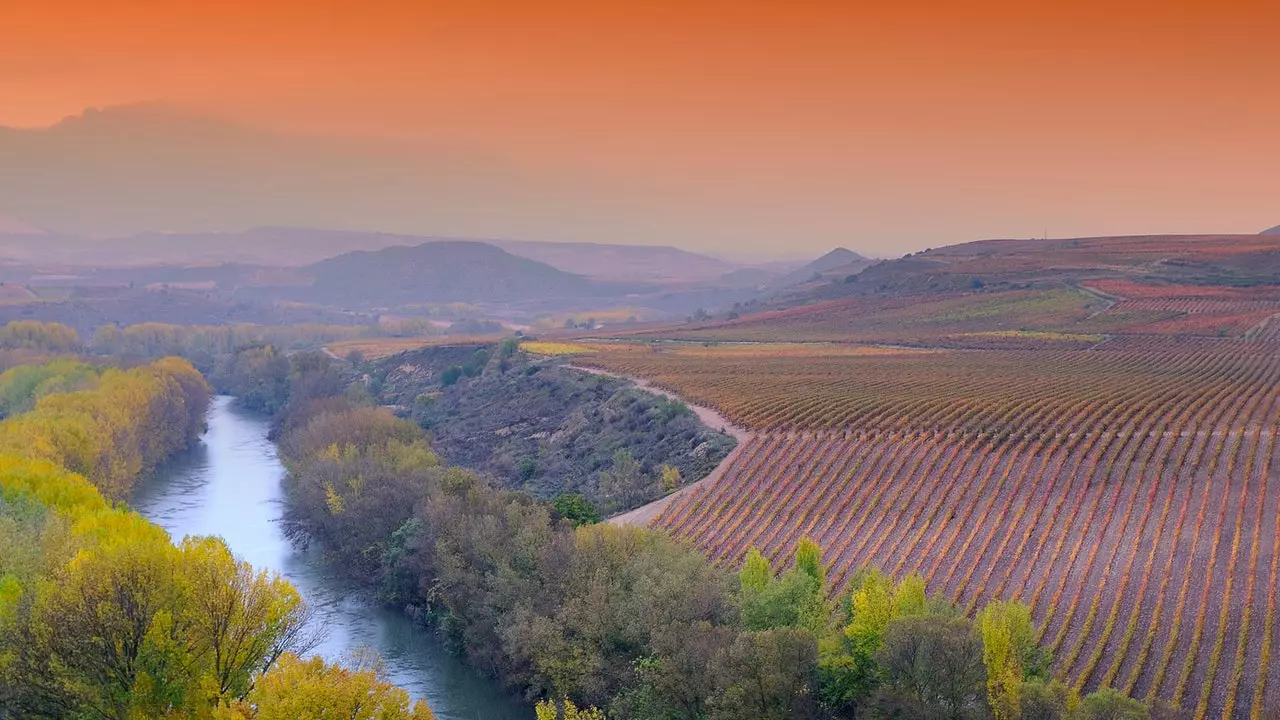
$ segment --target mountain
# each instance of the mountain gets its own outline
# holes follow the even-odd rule
[[[495,159],[443,149],[409,149],[343,140],[276,133],[155,103],[91,110],[46,128],[24,129],[0,127],[0,211],[53,232],[94,237],[125,236],[147,231],[190,233],[267,226],[375,227],[411,232],[429,228],[454,233],[476,218],[477,205],[509,207],[515,212],[548,200],[536,182],[520,178],[508,167]]]
[[[316,263],[303,270],[314,279],[312,285],[298,293],[310,302],[347,308],[385,308],[433,302],[502,303],[531,302],[582,297],[592,294],[596,287],[586,278],[561,271],[549,265],[517,256],[490,244],[465,241],[439,241],[410,247],[396,246],[374,251],[355,251]]]
[[[1269,235],[1280,235],[1280,226],[1277,226],[1264,231],[1260,234]]]
[[[772,283],[774,287],[782,288],[809,282],[817,277],[821,277],[838,269],[845,271],[845,275],[855,273],[875,262],[848,249],[840,247],[833,250],[805,265],[783,276]]]
[[[0,216],[0,258],[35,263],[58,263],[105,266],[221,262],[300,267],[356,250],[377,250],[394,246],[410,246],[443,241],[476,241],[500,247],[514,255],[542,262],[564,271],[604,281],[671,283],[701,282],[715,278],[740,267],[724,260],[665,246],[621,245],[438,237],[377,232],[346,231],[296,227],[260,227],[237,232],[143,233],[105,239],[68,236],[21,234],[27,226]]]
[[[736,265],[719,259],[667,246],[614,245],[591,243],[568,243],[504,240],[486,241],[516,255],[542,262],[565,271],[597,279],[624,282],[697,282],[711,280],[735,269]]]

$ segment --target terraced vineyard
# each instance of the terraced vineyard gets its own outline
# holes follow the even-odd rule
[[[1280,708],[1280,663],[1273,662],[1280,539],[1280,462],[1276,459],[1280,412],[1280,349],[1273,342],[1209,341],[1128,342],[1087,351],[918,351],[801,345],[677,346],[658,352],[629,346],[611,348],[582,360],[618,372],[643,375],[762,431],[717,482],[681,496],[656,521],[726,562],[735,563],[754,545],[778,562],[805,536],[825,547],[838,586],[863,566],[924,575],[932,592],[946,593],[971,610],[993,598],[1020,598],[1031,603],[1062,677],[1089,691],[1103,685],[1179,703],[1202,717],[1259,717],[1263,708]]]

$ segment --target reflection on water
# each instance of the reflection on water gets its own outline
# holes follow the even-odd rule
[[[323,624],[324,640],[315,652],[335,660],[362,646],[375,648],[385,660],[390,677],[417,698],[426,699],[439,719],[449,720],[526,720],[534,715],[530,709],[506,699],[499,688],[446,652],[437,639],[400,614],[377,605],[337,577],[311,554],[296,551],[283,536],[278,520],[282,512],[281,486],[284,470],[268,437],[266,420],[236,408],[228,397],[217,397],[209,414],[209,430],[202,443],[167,464],[157,476],[139,485],[134,497],[133,507],[178,539],[188,535],[221,535],[234,553],[258,567],[277,570],[296,586]]]

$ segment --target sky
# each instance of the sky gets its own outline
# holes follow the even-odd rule
[[[439,148],[495,159],[580,200],[530,215],[527,207],[477,206],[463,228],[476,235],[672,244],[708,250],[760,253],[823,250],[838,245],[885,255],[986,237],[1074,236],[1174,232],[1257,232],[1280,220],[1280,3],[1249,0],[874,0],[818,1],[422,0],[220,0],[0,0],[0,125],[45,126],[87,108],[158,99],[287,133],[343,137],[393,146]]]

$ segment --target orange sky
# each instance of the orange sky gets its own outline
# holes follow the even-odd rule
[[[467,149],[505,159],[530,176],[572,187],[609,187],[618,210],[583,223],[567,215],[522,225],[476,218],[476,233],[506,234],[516,225],[539,237],[676,243],[709,248],[827,247],[837,243],[887,253],[989,236],[1068,235],[1171,231],[1257,231],[1280,220],[1280,3],[1248,0],[943,0],[851,0],[847,2],[591,1],[356,1],[0,0],[0,124],[45,125],[85,107],[160,98],[279,129]]]

